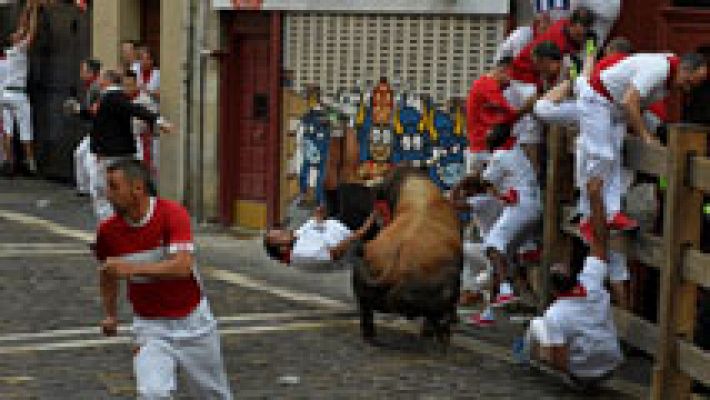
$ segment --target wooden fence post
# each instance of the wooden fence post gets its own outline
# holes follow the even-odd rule
[[[702,202],[702,193],[689,186],[690,157],[704,155],[706,151],[706,133],[701,127],[690,125],[672,125],[669,130],[667,175],[668,183],[665,201],[664,228],[664,246],[666,255],[661,273],[658,323],[659,327],[659,338],[653,374],[652,390],[651,395],[653,400],[670,399],[690,399],[691,379],[678,369],[678,338],[681,337],[692,342],[696,313],[697,286],[682,280],[683,255],[686,249],[699,246],[701,224],[700,213]]]
[[[569,152],[569,142],[573,139],[565,127],[558,125],[551,125],[547,135],[548,151],[547,155],[546,184],[544,196],[543,221],[543,246],[542,263],[536,280],[536,284],[540,302],[539,306],[541,310],[547,307],[550,300],[550,296],[548,283],[550,267],[556,262],[569,261],[571,246],[571,239],[561,232],[561,223],[564,216],[561,207],[562,203],[571,201],[573,196],[572,176],[573,166],[572,158]]]

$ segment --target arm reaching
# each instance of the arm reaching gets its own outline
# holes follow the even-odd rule
[[[623,100],[623,105],[624,109],[633,131],[645,141],[648,142],[652,142],[656,139],[648,130],[644,122],[641,110],[641,101],[640,92],[633,86],[627,90]]]
[[[105,336],[114,336],[117,332],[117,301],[119,285],[118,279],[102,270],[100,272],[100,294],[105,318],[101,323],[102,331]]]

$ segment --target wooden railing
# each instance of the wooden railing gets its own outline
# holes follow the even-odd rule
[[[702,350],[692,344],[696,320],[698,287],[710,288],[710,255],[699,251],[701,231],[703,193],[710,194],[710,160],[706,155],[710,127],[694,125],[674,125],[669,128],[668,146],[650,145],[634,138],[626,139],[625,160],[627,168],[649,175],[666,178],[667,184],[664,205],[664,219],[662,237],[648,233],[642,233],[628,246],[619,249],[648,268],[660,270],[660,286],[658,290],[658,325],[654,324],[625,310],[615,308],[614,313],[619,334],[624,341],[654,357],[653,381],[650,393],[652,399],[689,399],[693,379],[710,387],[710,353]],[[540,272],[538,286],[542,293],[550,293],[547,286],[549,266],[557,262],[569,262],[572,251],[572,237],[578,234],[577,229],[567,223],[573,200],[573,156],[570,150],[573,146],[575,131],[561,126],[552,126],[548,135],[548,157],[544,221],[543,267]]]

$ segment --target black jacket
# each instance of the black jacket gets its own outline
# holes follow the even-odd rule
[[[93,129],[91,135],[91,151],[99,156],[110,157],[130,157],[135,155],[137,151],[135,140],[132,130],[132,118],[138,118],[151,125],[155,124],[159,116],[142,106],[134,104],[122,90],[109,90],[101,96],[98,111],[93,119]]]

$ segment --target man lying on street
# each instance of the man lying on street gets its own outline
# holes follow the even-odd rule
[[[284,229],[273,229],[268,231],[264,238],[264,246],[267,253],[271,258],[286,264],[302,267],[325,267],[342,258],[353,244],[362,240],[373,226],[376,215],[373,211],[360,228],[352,232],[343,222],[333,218],[326,218],[325,206],[318,206],[313,215],[306,223],[296,230]]]
[[[527,335],[531,360],[542,362],[563,373],[576,389],[586,389],[609,377],[623,360],[611,311],[610,296],[604,286],[604,281],[608,266],[608,229],[606,225],[600,180],[592,180],[589,185],[589,194],[592,211],[591,217],[594,239],[591,243],[591,252],[584,262],[582,272],[576,277],[572,276],[568,266],[557,266],[552,268],[550,283],[552,292],[556,299],[541,317],[532,320]]]

